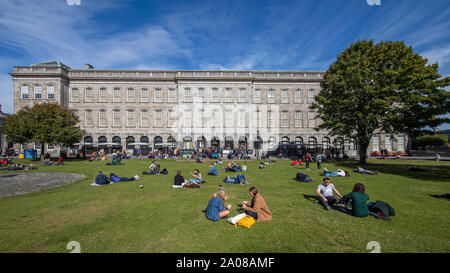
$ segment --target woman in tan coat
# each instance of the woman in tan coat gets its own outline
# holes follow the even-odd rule
[[[242,207],[245,211],[246,214],[253,217],[258,221],[256,222],[268,221],[272,219],[272,216],[270,211],[265,201],[261,195],[260,195],[255,187],[251,187],[249,190],[249,193],[252,198],[252,200],[250,204],[246,201],[242,201]]]

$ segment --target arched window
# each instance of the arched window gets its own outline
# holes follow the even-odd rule
[[[161,136],[155,136],[154,139],[154,147],[155,149],[162,148],[162,146],[163,140]]]
[[[143,136],[140,138],[140,142],[143,143],[147,143],[147,146],[149,142],[149,138],[147,136]]]
[[[121,139],[119,136],[114,136],[112,139],[113,144],[112,147],[114,149],[120,149],[122,148]]]
[[[243,136],[241,136],[242,137],[239,137],[238,141],[239,145],[239,148],[243,149],[247,149],[247,137]]]
[[[323,149],[329,149],[331,144],[330,138],[328,137],[323,137],[322,141],[323,147]]]
[[[290,141],[289,137],[285,136],[284,135],[281,139],[281,144],[289,144],[290,142]]]
[[[225,140],[225,149],[234,149],[234,142],[232,137],[226,137]]]
[[[333,144],[336,148],[338,150],[343,150],[344,146],[344,142],[342,138],[343,137],[336,137],[338,138],[334,139]]]
[[[220,141],[218,137],[213,137],[211,141],[211,146],[216,147],[220,147]]]
[[[263,141],[261,137],[259,136],[258,135],[255,139],[254,144],[254,149],[258,149],[257,150],[261,149],[261,147],[263,143]]]
[[[107,147],[107,138],[104,136],[100,136],[98,139],[98,148],[101,149],[106,149]]]
[[[298,135],[295,139],[295,143],[298,144],[302,144],[303,142],[303,138],[299,136]]]
[[[205,137],[201,136],[197,138],[197,148],[205,148],[206,146],[206,141]]]
[[[126,149],[134,149],[135,147],[135,138],[132,136],[128,136],[126,139]]]
[[[314,137],[309,137],[308,141],[308,145],[309,144],[312,146],[316,147],[317,145],[317,139]]]
[[[167,139],[167,141],[169,145],[169,147],[174,148],[175,148],[176,144],[176,141],[174,137],[173,136],[169,136]]]
[[[189,136],[187,136],[183,138],[183,148],[186,149],[192,149],[192,138]]]
[[[268,143],[268,150],[275,150],[277,146],[276,142],[276,138],[272,136],[270,138],[269,136]]]

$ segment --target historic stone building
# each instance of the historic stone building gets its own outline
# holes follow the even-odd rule
[[[88,63],[84,69],[72,69],[58,61],[24,66],[15,66],[12,75],[14,82],[14,111],[26,105],[47,101],[56,102],[77,112],[80,119],[80,128],[85,131],[85,136],[78,145],[90,149],[140,149],[145,151],[167,147],[190,148],[213,146],[228,148],[240,147],[265,151],[275,147],[277,143],[301,143],[316,144],[325,148],[334,146],[338,149],[344,148],[349,155],[355,155],[357,150],[354,140],[328,136],[327,131],[315,131],[320,122],[309,108],[320,88],[320,83],[324,72],[298,71],[183,71],[111,70],[95,69]],[[404,151],[406,147],[406,136],[397,136],[395,141],[384,135],[375,135],[370,151],[385,147],[390,151]],[[49,145],[49,151],[58,152],[54,145]]]

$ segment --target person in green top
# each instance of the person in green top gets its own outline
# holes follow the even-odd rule
[[[365,188],[363,184],[359,183],[356,183],[353,188],[352,192],[344,196],[344,200],[346,204],[350,202],[351,202],[351,205],[352,209],[345,208],[344,211],[345,212],[352,214],[353,216],[360,217],[367,217],[369,214],[368,206],[367,205],[367,201],[369,200],[369,196],[365,193]]]

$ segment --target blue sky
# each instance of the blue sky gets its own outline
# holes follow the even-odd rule
[[[119,69],[185,69],[190,70],[207,69],[222,70],[226,69],[247,70],[326,70],[338,54],[351,43],[359,39],[390,40],[402,40],[413,47],[414,51],[434,62],[439,62],[441,75],[450,77],[450,6],[448,0],[380,0],[381,5],[369,5],[366,0],[326,0],[268,1],[258,0],[198,1],[80,0],[82,5],[68,5],[66,0],[0,0],[0,95],[3,112],[13,113],[13,91],[12,79],[7,73],[12,71],[14,65],[29,65],[34,63],[58,60],[73,68],[83,68],[87,62],[96,68]],[[441,128],[450,128],[448,124]]]

